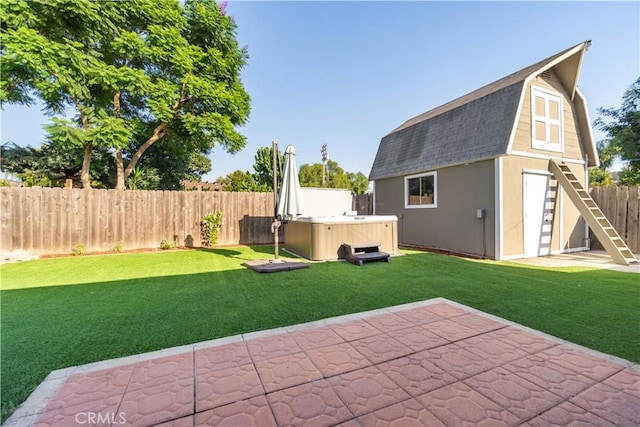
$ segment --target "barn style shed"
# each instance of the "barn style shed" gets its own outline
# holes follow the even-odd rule
[[[585,98],[577,86],[583,57],[590,44],[586,41],[554,55],[443,105],[410,119],[382,138],[369,176],[374,183],[374,214],[398,216],[398,240],[400,244],[432,248],[502,260],[584,250],[588,249],[588,223],[597,233],[599,239],[617,262],[626,263],[636,261],[631,252],[615,240],[617,235],[588,195],[588,168],[599,164]]]

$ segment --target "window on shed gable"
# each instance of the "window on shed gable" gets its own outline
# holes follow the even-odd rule
[[[436,172],[432,172],[424,174],[405,177],[405,208],[433,208],[437,207],[437,176]]]
[[[551,151],[563,151],[562,101],[562,96],[557,93],[533,87],[531,88],[532,134],[532,148]]]

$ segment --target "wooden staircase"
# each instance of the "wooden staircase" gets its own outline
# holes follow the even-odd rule
[[[562,163],[558,164],[550,159],[549,169],[577,208],[582,216],[612,259],[616,264],[627,265],[638,261],[603,213],[566,164]]]

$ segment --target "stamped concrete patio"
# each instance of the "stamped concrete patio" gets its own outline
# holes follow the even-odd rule
[[[568,425],[640,425],[640,371],[638,365],[586,349],[440,298],[433,300],[320,321],[292,327],[254,333],[53,372],[4,425],[69,426],[88,425],[179,426],[279,426],[302,425],[325,426],[402,426],[523,425],[527,426]]]

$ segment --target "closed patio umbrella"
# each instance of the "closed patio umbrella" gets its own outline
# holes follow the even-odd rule
[[[277,219],[287,221],[295,218],[301,215],[303,210],[300,186],[295,158],[296,154],[295,149],[292,145],[288,145],[285,151],[284,169],[282,177],[282,186],[278,200],[276,214]]]
[[[285,152],[284,170],[282,174],[282,187],[279,194],[277,190],[277,160],[278,146],[276,141],[273,141],[273,175],[275,214],[275,218],[271,226],[272,231],[274,234],[274,242],[275,256],[273,260],[265,260],[247,261],[243,264],[258,272],[264,273],[293,270],[308,268],[308,263],[284,260],[279,259],[279,229],[283,221],[288,221],[293,219],[302,214],[302,206],[300,186],[298,178],[294,147],[289,145]]]

